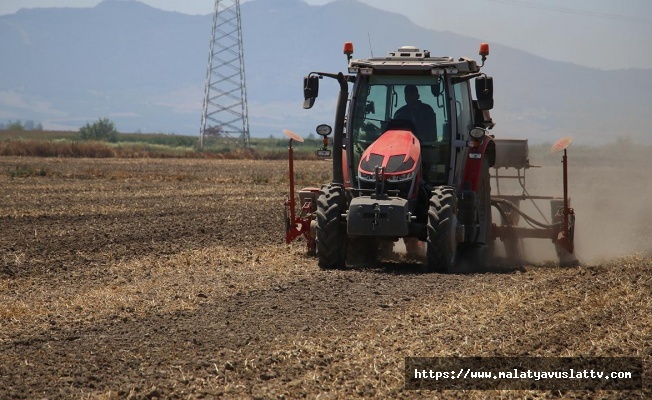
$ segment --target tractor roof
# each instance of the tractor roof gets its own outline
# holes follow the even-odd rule
[[[352,59],[349,64],[349,73],[365,72],[360,70],[371,68],[374,72],[385,73],[425,73],[429,71],[434,75],[442,74],[445,72],[455,75],[466,75],[472,73],[478,73],[480,69],[475,60],[468,58],[461,58],[456,61],[451,57],[431,57],[429,50],[421,51],[417,48],[413,46],[404,46],[395,51],[390,52],[384,57],[378,57],[366,59]]]

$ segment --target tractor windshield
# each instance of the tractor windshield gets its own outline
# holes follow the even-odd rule
[[[424,179],[432,183],[445,183],[450,150],[450,130],[449,111],[446,105],[445,96],[446,86],[442,78],[435,76],[373,75],[359,78],[351,111],[351,140],[353,155],[353,168],[357,168],[360,157],[364,150],[387,130],[396,129],[411,130],[421,143]]]

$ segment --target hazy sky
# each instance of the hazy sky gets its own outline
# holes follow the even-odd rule
[[[403,14],[419,25],[430,29],[451,31],[492,43],[498,43],[522,49],[547,58],[605,69],[628,68],[652,68],[652,0],[417,0],[404,1],[390,0],[360,0],[374,7]],[[44,7],[93,7],[101,0],[0,0],[0,14],[14,13],[21,8]],[[191,14],[212,14],[215,0],[139,0],[154,7]],[[317,5],[327,3],[333,0],[304,0],[308,3]],[[434,42],[427,45],[433,49],[437,47]]]

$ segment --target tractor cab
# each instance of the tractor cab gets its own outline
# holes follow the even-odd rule
[[[443,185],[460,186],[463,182],[464,165],[471,150],[478,151],[480,142],[470,134],[475,127],[493,127],[484,119],[493,104],[491,79],[480,73],[480,68],[474,60],[463,58],[457,61],[450,57],[433,57],[430,53],[411,46],[405,46],[382,57],[349,61],[349,73],[356,74],[350,78],[354,84],[349,105],[345,141],[345,157],[343,171],[344,185],[351,188],[354,197],[376,189],[377,182],[382,181],[384,191],[408,200],[408,210],[416,222],[426,222],[428,203],[432,188]],[[471,82],[474,78],[480,89],[480,99],[473,100]],[[485,151],[491,139],[484,137],[484,128],[475,131],[485,143]],[[383,179],[378,178],[378,173],[382,173]]]
[[[494,125],[489,116],[489,111],[493,106],[493,80],[480,71],[489,52],[487,43],[481,45],[482,66],[470,58],[432,57],[429,51],[422,51],[413,46],[404,46],[381,57],[365,59],[352,59],[352,45],[347,43],[344,50],[349,59],[349,75],[320,73],[311,74],[304,80],[305,108],[311,108],[318,93],[319,79],[325,76],[338,79],[343,90],[338,105],[335,128],[335,148],[339,150],[338,131],[342,131],[342,144],[345,149],[342,182],[345,186],[360,187],[370,180],[368,170],[359,170],[362,155],[372,143],[389,132],[407,131],[412,133],[418,141],[422,164],[421,178],[431,185],[461,183],[462,161],[468,153],[468,144],[480,138],[471,138],[472,128],[491,129]],[[475,81],[477,99],[472,99],[471,80]],[[348,83],[353,83],[353,89],[349,99]],[[370,156],[378,153],[372,152],[365,157],[368,164]],[[476,130],[475,134],[480,135],[483,130]],[[339,130],[337,122],[342,122]],[[383,138],[386,143],[391,139]]]

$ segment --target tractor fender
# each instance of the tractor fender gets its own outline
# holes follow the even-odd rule
[[[494,166],[495,162],[495,144],[493,138],[490,136],[485,136],[479,146],[470,148],[465,164],[463,178],[460,189],[465,190],[472,190],[473,192],[477,192],[480,178],[482,171],[482,165],[485,157],[488,158],[490,167]]]

